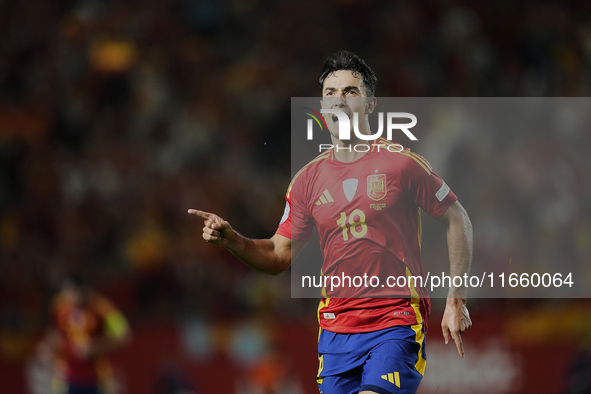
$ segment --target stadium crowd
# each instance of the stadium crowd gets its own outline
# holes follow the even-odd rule
[[[289,97],[319,96],[316,80],[324,57],[342,47],[354,50],[374,68],[379,79],[378,96],[499,96],[588,96],[591,89],[591,27],[589,2],[449,2],[275,1],[63,1],[21,0],[0,2],[0,355],[16,360],[26,355],[46,323],[48,303],[58,282],[71,271],[85,271],[97,289],[110,297],[135,324],[157,320],[181,320],[193,317],[205,322],[273,315],[294,315],[313,312],[315,300],[291,300],[288,274],[268,279],[236,262],[231,255],[200,240],[201,225],[186,214],[187,207],[204,209],[229,218],[236,229],[252,238],[273,235],[283,210],[285,190],[290,178]],[[475,264],[494,264],[500,261],[529,261],[531,267],[558,267],[566,261],[580,265],[591,260],[591,160],[586,151],[591,144],[591,133],[578,125],[553,134],[512,136],[500,129],[485,138],[470,138],[470,129],[426,138],[416,151],[428,157],[468,210],[475,228]],[[443,239],[429,249],[430,257],[447,253]],[[591,279],[589,267],[577,273]],[[574,120],[589,124],[590,118]]]

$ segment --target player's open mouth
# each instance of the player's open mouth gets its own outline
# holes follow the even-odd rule
[[[332,120],[334,123],[338,123],[338,117],[336,115],[332,115]]]

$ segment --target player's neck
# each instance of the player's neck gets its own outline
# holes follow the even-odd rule
[[[346,163],[350,163],[359,159],[367,153],[367,146],[371,146],[374,140],[363,140],[357,137],[357,134],[351,129],[351,139],[347,141],[342,141],[331,134],[331,141],[332,139],[334,157],[339,161]],[[363,135],[370,135],[371,134],[369,123],[366,117],[364,122],[360,122],[358,132]]]
[[[367,153],[364,149],[359,149],[356,145],[368,145],[369,141],[365,141],[361,140],[354,136],[352,136],[351,140],[344,142],[331,135],[332,144],[334,148],[333,147],[333,152],[335,159],[341,162],[346,163],[351,163],[359,159]]]

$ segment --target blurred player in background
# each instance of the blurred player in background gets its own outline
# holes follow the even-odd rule
[[[47,362],[49,358],[54,363],[55,373],[53,389],[57,393],[80,394],[116,394],[118,390],[112,367],[106,356],[110,353],[121,348],[130,341],[131,333],[126,319],[122,313],[116,309],[110,301],[90,288],[81,276],[74,276],[64,282],[62,290],[55,297],[51,306],[51,327],[38,347],[39,358]]]
[[[230,224],[215,214],[191,209],[189,213],[204,218],[203,238],[212,244],[225,247],[250,267],[269,274],[277,274],[287,269],[306,243],[314,226],[318,229],[324,260],[322,270],[324,275],[339,272],[343,265],[360,273],[383,268],[399,276],[423,275],[420,247],[420,208],[446,226],[450,263],[450,276],[462,276],[469,272],[472,256],[472,228],[468,216],[455,195],[424,158],[406,149],[383,149],[393,143],[383,138],[378,141],[382,148],[360,153],[351,148],[354,144],[367,142],[355,137],[347,141],[338,140],[338,117],[325,115],[333,145],[341,148],[326,151],[307,164],[294,176],[286,195],[286,210],[275,235],[269,239],[257,240],[249,239],[234,231]],[[423,376],[426,362],[425,343],[426,324],[430,311],[430,303],[426,289],[410,285],[396,298],[332,298],[324,292],[317,312],[321,330],[318,347],[319,359],[318,385],[322,394],[369,393],[415,393]],[[370,134],[368,117],[378,103],[374,95],[377,82],[375,75],[362,59],[348,51],[340,51],[328,58],[324,65],[319,81],[323,96],[321,102],[323,109],[339,109],[353,119],[353,113],[359,113],[359,129],[362,134]],[[462,358],[464,354],[461,334],[472,325],[466,306],[467,292],[466,287],[451,287],[441,325],[446,344],[452,337]]]

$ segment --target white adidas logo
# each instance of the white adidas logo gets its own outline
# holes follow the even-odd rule
[[[327,189],[326,189],[320,197],[319,199],[316,203],[316,205],[320,205],[329,203],[334,201],[331,195]]]

